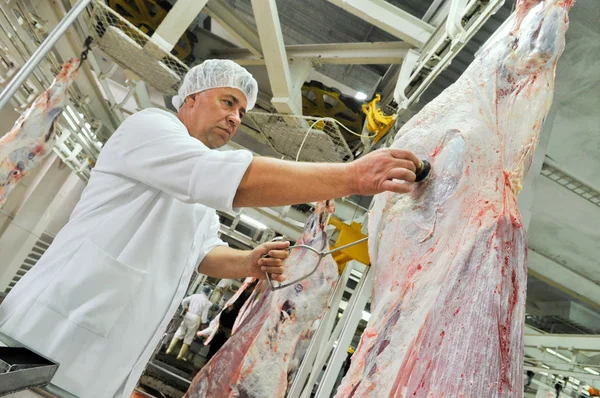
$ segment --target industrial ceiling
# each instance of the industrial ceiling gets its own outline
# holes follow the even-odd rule
[[[600,111],[600,23],[600,8],[596,0],[578,0],[571,12],[566,49],[558,64],[554,102],[544,126],[536,157],[519,203],[528,228],[530,273],[528,282],[527,321],[526,355],[532,368],[539,369],[542,363],[559,370],[571,369],[600,382],[600,352],[578,349],[579,340],[571,339],[567,334],[589,334],[600,351],[600,197]],[[420,50],[443,26],[451,0],[367,0],[363,2],[335,0],[210,0],[188,28],[187,40],[194,45],[184,61],[190,66],[212,57],[235,59],[246,65],[258,80],[261,93],[258,104],[264,112],[301,113],[301,107],[290,98],[300,93],[290,82],[297,73],[306,81],[317,81],[352,98],[358,93],[364,93],[369,101],[375,93],[381,93],[386,107],[398,109],[393,93],[403,60],[409,49]],[[170,107],[169,96],[137,81],[136,75],[114,65],[114,58],[95,46],[93,56],[73,90],[84,119],[90,122],[99,141],[104,142],[127,114],[146,106]],[[482,25],[419,97],[420,101],[412,103],[404,110],[393,131],[458,78],[481,47],[509,16],[514,8],[514,0],[506,0]],[[306,216],[299,208],[249,210],[248,215],[280,233],[290,236],[298,232]],[[7,0],[7,6],[30,11],[47,33],[76,1]],[[89,14],[82,16],[52,51],[58,62],[78,54],[89,31],[85,21]],[[264,156],[279,156],[257,132],[256,125],[248,120],[234,140],[233,147],[244,147]],[[371,198],[352,198],[339,204],[339,215],[343,220],[362,219]],[[16,62],[23,62],[40,41],[40,37],[28,39],[17,54],[7,49]],[[569,361],[547,352],[548,343],[538,336],[542,332],[566,334],[553,342],[553,351],[567,357]],[[1,112],[0,127],[6,132],[19,113],[5,107]],[[167,9],[168,3],[151,0],[123,0],[114,2]],[[68,212],[62,211],[50,228],[55,231],[67,221]],[[288,100],[272,101],[272,97],[282,97],[286,90],[290,91]],[[252,237],[239,237],[246,246],[252,244]],[[403,55],[393,65],[386,61],[399,54]],[[419,29],[427,33],[422,37],[409,34]],[[277,51],[287,51],[287,56],[278,59]],[[2,209],[9,213],[16,212],[18,206]],[[482,7],[490,1],[471,1]],[[307,66],[304,75],[295,70]],[[15,21],[15,16],[4,15],[8,20]],[[276,35],[278,30],[282,34],[279,44]]]

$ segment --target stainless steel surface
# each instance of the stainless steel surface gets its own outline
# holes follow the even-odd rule
[[[36,387],[42,387],[48,384],[58,368],[57,364],[43,357],[24,347],[0,347],[0,395],[5,395],[11,393]]]
[[[41,389],[33,389],[36,393],[41,394],[40,393],[47,397],[58,398],[79,398],[76,396],[71,394],[56,386],[52,384],[50,384],[45,387]]]
[[[176,380],[185,384],[185,385],[189,385],[190,384],[190,380],[188,380],[168,370],[161,366],[160,365],[160,364],[153,361],[148,362],[148,367],[151,368],[158,370],[168,376]]]
[[[59,365],[48,359],[28,349],[18,342],[2,333],[0,333],[0,396],[13,392],[31,389],[33,391],[45,397],[68,398],[77,398],[77,397],[49,383],[57,370]],[[18,349],[27,350],[27,353],[14,351],[17,355],[6,355],[8,349]]]
[[[4,107],[19,88],[31,74],[60,38],[76,19],[85,9],[92,0],[79,0],[71,9],[37,49],[25,64],[15,75],[10,81],[0,95],[0,110]]]

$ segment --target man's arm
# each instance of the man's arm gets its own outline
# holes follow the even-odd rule
[[[245,251],[233,249],[226,246],[217,246],[208,252],[199,265],[199,272],[211,277],[225,279],[236,279],[248,277],[253,277],[261,279],[265,279],[265,272],[269,272],[274,280],[279,281],[283,281],[283,263],[289,254],[287,250],[281,250],[289,247],[289,242],[269,242],[260,245],[250,251]],[[262,257],[266,255],[270,256],[267,259]]]
[[[208,320],[208,314],[210,309],[212,305],[212,304],[207,298],[204,308],[202,312],[201,319],[202,324],[206,324]]]
[[[411,190],[410,184],[402,183],[396,180],[413,182],[416,177],[414,172],[420,160],[410,152],[398,149],[380,149],[369,154],[360,159],[350,163],[310,163],[286,161],[264,157],[255,157],[246,171],[238,187],[233,203],[234,207],[261,207],[286,205],[319,201],[357,194],[362,195],[371,195],[386,191],[405,193]]]
[[[189,306],[191,300],[191,296],[188,296],[182,300],[182,307],[185,309],[187,309]]]

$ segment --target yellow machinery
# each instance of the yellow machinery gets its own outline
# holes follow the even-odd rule
[[[361,231],[362,227],[362,224],[354,222],[348,225],[341,220],[332,216],[328,222],[339,230],[339,235],[331,250],[349,244],[366,237]],[[356,260],[366,265],[370,265],[370,261],[368,251],[368,242],[365,242],[346,248],[332,254],[332,255],[338,266],[340,274],[342,272],[347,262],[351,260]]]
[[[303,116],[330,117],[336,120],[356,134],[360,134],[363,123],[363,117],[360,111],[360,103],[353,98],[344,95],[335,88],[327,87],[321,83],[316,81],[312,81],[303,85],[302,90]],[[344,137],[349,144],[358,139],[355,135],[349,134],[342,130]]]
[[[366,104],[362,105],[362,109],[367,118],[366,122],[367,128],[370,132],[377,135],[373,138],[374,143],[376,143],[384,136],[385,136],[396,120],[396,115],[385,115],[381,109],[377,106],[381,98],[378,93],[373,100]]]

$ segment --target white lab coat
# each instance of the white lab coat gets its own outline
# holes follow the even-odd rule
[[[46,253],[13,289],[0,307],[0,331],[61,364],[52,383],[81,398],[128,397],[183,297],[192,275],[207,252],[224,243],[217,236],[219,222],[214,209],[232,211],[232,202],[239,183],[252,159],[252,153],[245,151],[213,151],[189,135],[184,125],[173,114],[157,109],[148,109],[128,117],[103,148],[86,188],[67,225],[61,230]]]
[[[206,323],[207,321],[209,311],[212,305],[205,293],[201,293],[199,294],[194,294],[183,299],[182,302],[182,307],[195,314],[201,317],[202,323]]]

